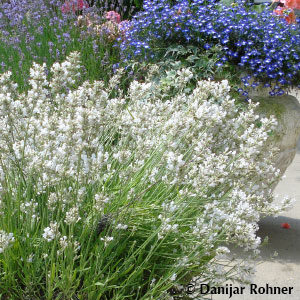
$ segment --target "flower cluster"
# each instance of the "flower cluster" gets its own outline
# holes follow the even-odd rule
[[[13,233],[6,234],[8,233],[4,232],[6,231],[0,230],[0,253],[3,253],[5,249],[9,247],[10,245],[10,244],[14,242],[14,238]]]
[[[62,13],[66,14],[67,13],[73,12],[74,13],[78,11],[80,11],[84,9],[89,7],[88,3],[86,1],[82,0],[67,0],[61,7],[61,9]]]
[[[106,41],[114,42],[118,39],[122,40],[125,33],[130,26],[130,22],[127,20],[121,21],[121,15],[114,11],[108,11],[104,16],[106,22],[103,23],[101,19],[95,17],[90,14],[87,14],[83,16],[78,16],[76,24],[79,26],[85,26],[89,28],[88,32],[95,35],[100,37]]]
[[[286,20],[288,24],[296,23],[296,17],[294,11],[290,9],[283,6],[278,6],[274,11],[275,14],[279,16],[284,18]]]
[[[62,254],[68,248],[72,248],[75,253],[80,249],[80,243],[76,241],[77,240],[73,241],[73,237],[72,235],[69,239],[67,236],[62,236],[59,240],[60,248],[57,252],[57,254],[58,256]]]
[[[287,0],[279,1],[281,0],[277,0],[273,2],[277,2],[278,4],[277,8],[274,11],[275,14],[285,18],[288,24],[296,23],[296,16],[294,10],[295,9],[300,9],[300,1],[298,0]]]
[[[114,11],[108,11],[105,16],[105,18],[109,21],[111,21],[119,24],[121,22],[121,18],[120,14]]]
[[[130,30],[126,33],[126,37],[122,45],[122,50],[128,59],[156,59],[160,49],[165,48],[171,43],[184,45],[188,44],[195,45],[206,51],[216,45],[222,48],[222,55],[219,60],[218,66],[228,63],[248,72],[250,77],[254,78],[252,88],[262,83],[270,84],[272,82],[276,82],[271,94],[282,94],[281,86],[299,85],[300,73],[300,37],[299,24],[288,25],[285,21],[273,15],[271,11],[267,9],[260,13],[251,9],[247,4],[238,2],[233,6],[222,5],[219,1],[190,0],[177,1],[175,5],[170,5],[168,1],[145,1],[144,3],[144,10],[133,18]],[[250,86],[249,79],[245,76],[244,81],[246,86]]]
[[[43,235],[42,235],[44,239],[48,242],[50,242],[55,239],[59,237],[60,236],[59,227],[58,229],[58,225],[55,221],[55,223],[50,223],[50,226],[45,228],[44,231]]]
[[[300,1],[298,0],[280,0],[280,2],[284,4],[285,7],[293,9],[300,9]]]
[[[274,2],[279,2],[279,6],[281,3],[285,8],[294,9],[300,9],[300,1],[298,0],[274,0]]]

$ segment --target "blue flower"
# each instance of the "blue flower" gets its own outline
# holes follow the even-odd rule
[[[144,0],[144,10],[133,18],[131,29],[127,33],[121,47],[124,57],[139,59],[159,58],[159,53],[152,50],[159,47],[164,48],[171,44],[191,44],[198,47],[204,51],[209,51],[214,45],[218,45],[223,49],[223,53],[216,64],[218,66],[227,63],[239,66],[262,82],[270,82],[274,80],[280,85],[284,86],[298,83],[300,79],[300,35],[299,24],[289,25],[284,20],[273,15],[271,11],[266,9],[262,12],[256,12],[243,1],[237,1],[237,7],[225,6],[214,0],[205,0],[177,1],[172,7],[167,0]]]

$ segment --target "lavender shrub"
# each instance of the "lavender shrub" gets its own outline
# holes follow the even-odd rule
[[[102,78],[108,80],[109,76],[113,73],[112,65],[119,62],[119,49],[106,39],[107,32],[102,32],[95,34],[86,26],[78,26],[78,15],[89,15],[100,24],[106,22],[105,14],[110,8],[104,3],[99,7],[93,6],[87,8],[88,4],[82,5],[75,5],[69,1],[64,2],[60,1],[32,0],[27,1],[22,0],[20,1],[10,1],[2,4],[0,8],[0,71],[4,72],[8,70],[12,71],[12,76],[19,84],[19,89],[24,89],[28,88],[29,69],[33,61],[40,63],[45,63],[48,70],[55,61],[61,61],[72,51],[80,51],[82,60],[86,71],[85,78],[94,79]],[[124,15],[124,8],[119,7],[120,14]],[[118,5],[118,2],[113,2],[115,9]]]
[[[115,87],[120,84],[121,68],[106,86],[103,81],[82,82],[79,53],[72,53],[65,62],[53,64],[49,81],[45,73],[45,66],[34,64],[30,71],[30,90],[24,94],[18,92],[9,72],[0,76],[0,289],[4,298],[29,299],[160,299],[174,299],[169,290],[189,283],[193,276],[200,276],[203,283],[220,284],[230,279],[245,282],[250,280],[251,270],[247,262],[225,261],[228,242],[240,246],[255,255],[259,252],[260,239],[256,234],[260,215],[274,215],[289,204],[287,200],[282,206],[274,205],[270,185],[278,179],[279,173],[271,163],[276,149],[266,148],[270,132],[276,125],[275,118],[260,118],[255,111],[257,105],[252,103],[240,110],[229,94],[230,88],[227,82],[198,81],[195,89],[189,92],[185,89],[193,75],[189,69],[180,69],[172,79],[172,86],[168,72],[159,80],[154,80],[158,69],[155,65],[143,82],[133,81],[126,94]]]

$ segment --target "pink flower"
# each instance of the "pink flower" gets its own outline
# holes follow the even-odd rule
[[[273,2],[278,2],[284,4],[284,7],[287,8],[296,9],[300,9],[300,0],[273,0]]]
[[[106,12],[105,18],[109,21],[112,21],[116,23],[120,23],[121,22],[121,18],[120,14],[116,13],[118,12],[112,11],[108,11],[110,12]]]
[[[281,17],[284,17],[288,24],[296,23],[296,17],[294,11],[292,9],[284,7],[277,7],[273,12],[277,15]]]
[[[79,10],[81,10],[89,7],[88,3],[84,0],[66,0],[64,4],[62,5],[61,9],[62,13],[67,14],[65,13],[70,13],[72,11],[74,13]]]
[[[101,36],[107,41],[112,42],[116,40],[120,35],[120,30],[119,32],[118,24],[112,21],[108,21],[101,25],[96,25],[95,28],[94,27],[96,33]]]
[[[284,3],[287,8],[298,9],[300,9],[300,0],[285,0],[285,2]]]

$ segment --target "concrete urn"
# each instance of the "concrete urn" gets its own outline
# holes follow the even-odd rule
[[[300,90],[293,90],[287,95],[270,97],[266,91],[255,91],[249,96],[253,101],[260,103],[260,109],[261,114],[266,116],[275,115],[278,123],[274,137],[269,142],[279,148],[279,152],[274,161],[275,166],[280,169],[282,176],[287,168],[292,162],[295,156],[300,135]]]

